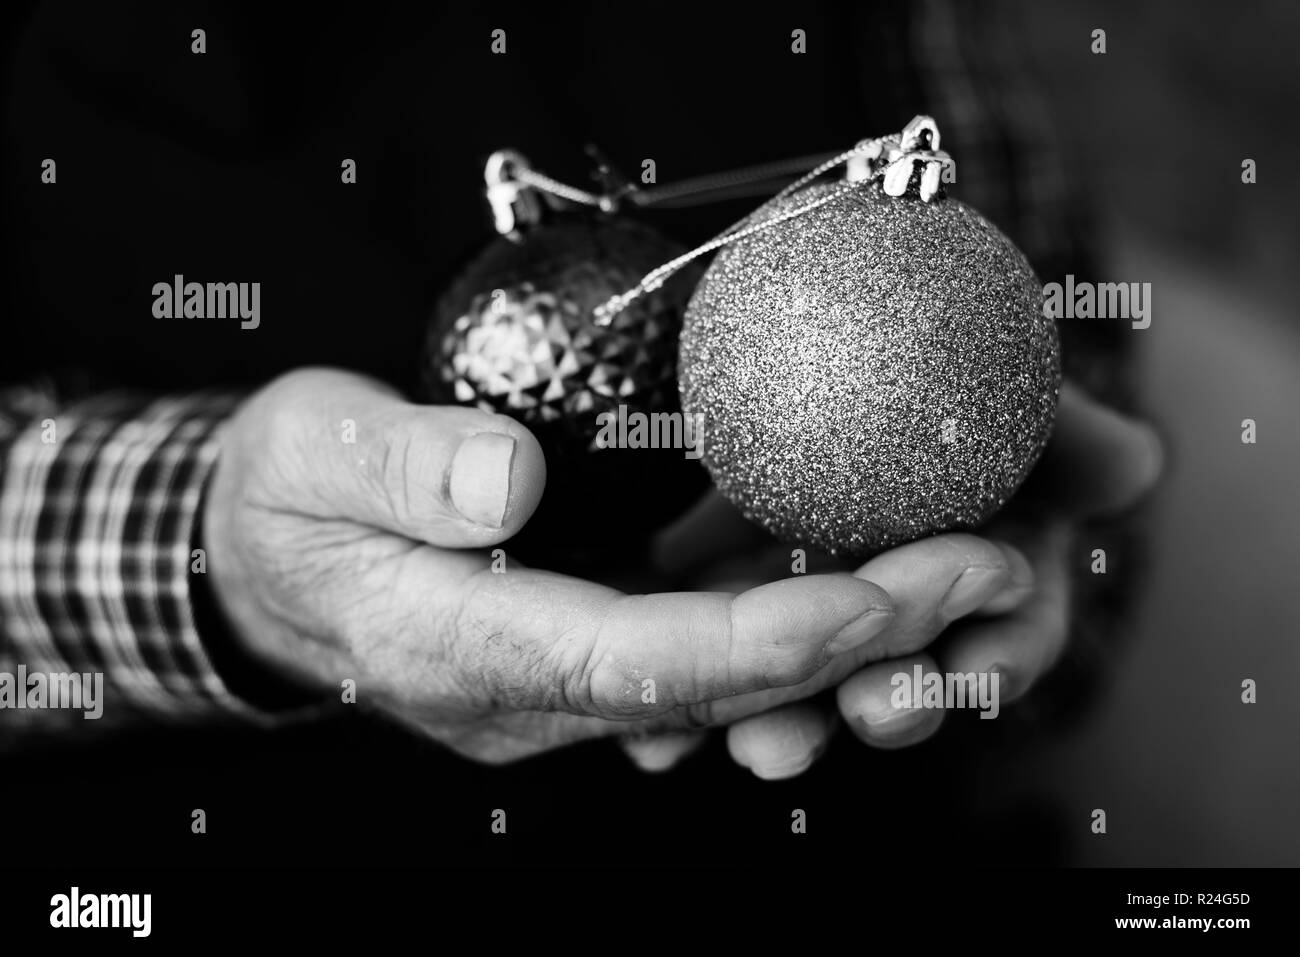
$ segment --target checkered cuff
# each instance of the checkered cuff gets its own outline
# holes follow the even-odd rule
[[[214,668],[195,625],[191,599],[192,576],[201,567],[193,543],[203,487],[217,455],[216,432],[239,398],[235,395],[208,393],[161,398],[124,393],[101,394],[73,404],[62,404],[52,390],[26,389],[0,392],[0,673],[103,673],[103,723],[116,723],[141,714],[177,718],[235,714],[257,718],[259,711],[231,692]],[[27,724],[48,728],[70,718],[69,711],[17,709],[11,704],[0,712],[0,731]],[[81,712],[70,715],[81,726]]]

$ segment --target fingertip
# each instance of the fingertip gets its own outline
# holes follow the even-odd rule
[[[1032,565],[1025,554],[1016,546],[1004,540],[994,538],[993,543],[1001,552],[1006,559],[1010,572],[1012,584],[1019,587],[1032,584],[1034,579],[1034,573]]]
[[[934,661],[927,655],[915,655],[866,667],[848,678],[837,690],[837,704],[841,715],[857,737],[870,746],[883,749],[896,749],[914,745],[932,736],[943,723],[944,709],[924,706],[919,688],[914,688],[917,665],[923,675],[938,671]]]
[[[727,728],[727,745],[729,754],[738,765],[748,769],[758,778],[769,781],[783,780],[798,776],[810,768],[827,745],[833,726],[834,715],[812,705],[801,704],[788,706],[739,720]]]
[[[888,592],[914,590],[927,584],[946,588],[953,575],[970,566],[1000,566],[1007,560],[997,544],[979,535],[966,532],[946,532],[905,543],[886,550],[874,556],[853,572],[854,576],[875,583]]]
[[[1137,457],[1138,463],[1135,469],[1137,486],[1135,497],[1142,495],[1156,485],[1165,469],[1165,444],[1158,430],[1148,423],[1138,423],[1141,435],[1141,450]]]
[[[787,780],[799,776],[809,769],[815,761],[815,755],[809,752],[794,760],[779,764],[753,766],[750,771],[761,780],[768,781],[774,781]]]
[[[1053,440],[1046,451],[1039,482],[1055,489],[1055,498],[1070,501],[1074,510],[1088,513],[1106,513],[1130,507],[1159,481],[1165,465],[1164,443],[1158,431],[1147,422],[1095,400],[1077,387],[1063,388]]]
[[[892,597],[887,589],[875,581],[849,573],[844,573],[833,576],[840,578],[846,578],[855,583],[855,587],[859,589],[860,593],[871,609],[875,611],[892,615],[897,611]]]
[[[545,455],[541,445],[529,429],[519,422],[502,415],[492,415],[494,429],[511,436],[514,440],[513,456],[510,464],[508,497],[501,524],[502,539],[511,536],[523,528],[540,503],[545,489],[547,474]]]
[[[886,632],[897,618],[891,595],[877,583],[846,573],[807,576],[793,581],[803,581],[816,590],[811,593],[814,612],[821,621],[834,622],[827,630],[828,636],[823,648],[823,655],[828,658],[854,651]]]
[[[980,615],[1001,615],[1018,608],[1033,595],[1036,579],[1032,565],[1024,553],[1014,546],[1002,541],[993,542],[1005,558],[1008,570],[1008,577],[1001,590],[976,610]]]
[[[1104,409],[1110,428],[1109,447],[1098,450],[1097,454],[1103,454],[1111,460],[1111,470],[1114,477],[1111,499],[1103,504],[1112,509],[1122,508],[1131,504],[1156,485],[1164,470],[1164,444],[1159,433],[1150,423],[1110,409]]]
[[[881,614],[891,615],[895,612],[892,599],[886,590],[874,582],[845,573],[796,576],[757,586],[736,597],[735,602],[744,610],[761,608],[779,614],[793,625],[816,623],[825,628],[827,637],[865,616]]]
[[[701,746],[706,736],[701,732],[666,732],[646,737],[629,737],[620,739],[620,747],[641,771],[653,774],[660,774],[671,770]]]
[[[897,611],[894,599],[886,587],[876,581],[855,572],[844,571],[798,576],[785,581],[804,582],[829,594],[846,596],[855,612],[850,620],[866,615],[894,615]]]
[[[1083,511],[1099,514],[1116,513],[1132,507],[1157,485],[1164,471],[1164,445],[1157,431],[1147,423],[1123,417],[1123,438],[1114,442],[1106,454],[1110,459],[1108,480],[1099,484],[1095,492],[1096,497]]]

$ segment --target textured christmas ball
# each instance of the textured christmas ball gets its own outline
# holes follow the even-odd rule
[[[805,214],[727,246],[711,265],[689,303],[681,339],[679,373],[683,409],[705,415],[704,462],[717,487],[743,514],[787,542],[855,558],[934,533],[978,526],[1005,504],[1037,461],[1051,433],[1060,381],[1059,341],[1055,324],[1043,313],[1041,284],[1020,250],[977,211],[951,198],[930,202],[886,195],[876,186],[865,185]],[[795,207],[839,187],[817,184],[758,210],[752,222]]]
[[[503,237],[493,241],[442,296],[429,326],[422,366],[423,400],[436,403],[460,403],[515,417],[535,433],[547,457],[547,492],[521,538],[536,549],[585,547],[643,536],[683,511],[707,485],[707,474],[679,448],[601,448],[602,413],[630,416],[679,412],[676,365],[683,310],[700,271],[686,272],[630,304],[604,328],[593,321],[594,308],[635,286],[647,273],[685,250],[641,223],[602,214],[568,213],[526,230],[518,241]]]

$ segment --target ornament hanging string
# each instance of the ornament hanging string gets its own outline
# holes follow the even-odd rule
[[[580,205],[594,206],[611,213],[615,207],[615,200],[608,195],[594,193],[570,186],[528,167],[521,167],[514,171],[513,178],[520,183]]]
[[[821,153],[742,168],[724,173],[705,175],[647,189],[632,187],[625,192],[625,200],[638,207],[687,207],[720,200],[767,192],[774,183],[798,175],[836,155],[831,153]],[[574,203],[613,211],[621,198],[607,193],[597,193],[570,186],[529,167],[517,167],[513,178],[520,183]]]
[[[597,326],[608,326],[616,315],[638,298],[662,286],[665,281],[694,259],[734,242],[747,238],[805,214],[859,188],[883,174],[883,170],[874,173],[866,180],[846,183],[839,188],[793,208],[754,223],[752,214],[739,221],[711,240],[653,270],[628,292],[613,297],[593,310],[593,320]],[[862,142],[850,150],[832,157],[784,188],[770,200],[769,204],[782,200],[831,170],[858,156],[866,156],[872,148],[878,151],[882,139]]]
[[[938,128],[929,116],[917,116],[898,134],[861,141],[852,148],[825,158],[825,154],[751,167],[715,176],[700,177],[646,192],[625,186],[618,194],[589,192],[563,183],[517,161],[510,170],[510,182],[499,184],[509,189],[508,198],[514,198],[519,186],[526,186],[570,202],[613,212],[624,195],[637,205],[690,205],[691,198],[773,180],[793,172],[792,164],[820,160],[814,167],[776,193],[765,205],[769,206],[786,198],[838,166],[858,160],[858,169],[851,165],[846,181],[838,188],[805,203],[755,222],[751,213],[709,241],[649,272],[629,291],[612,297],[593,310],[593,320],[597,326],[608,326],[616,315],[638,298],[661,287],[673,274],[700,256],[788,222],[882,179],[889,194],[900,195],[911,187],[918,165],[927,171],[919,189],[921,200],[928,201],[939,191],[940,171],[953,163],[948,154],[940,150]]]

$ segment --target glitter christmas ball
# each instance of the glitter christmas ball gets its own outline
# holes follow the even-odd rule
[[[441,298],[429,327],[422,368],[423,400],[434,403],[459,403],[514,417],[534,431],[547,457],[548,480],[541,504],[526,528],[524,542],[539,551],[579,548],[643,536],[683,511],[707,485],[707,474],[680,449],[600,447],[602,413],[629,416],[679,412],[676,363],[682,312],[698,271],[684,273],[616,315],[607,328],[593,322],[594,308],[635,285],[647,272],[685,251],[646,226],[614,216],[568,212],[524,231],[519,239],[496,238]]]
[[[1051,432],[1060,380],[1059,344],[1055,324],[1043,314],[1041,284],[1020,250],[979,213],[954,199],[887,195],[878,184],[864,184],[824,205],[722,249],[689,303],[681,340],[679,371],[683,409],[706,415],[705,464],[720,491],[749,518],[787,542],[856,558],[929,534],[979,525],[1005,504],[1038,459]],[[819,183],[763,208],[754,221],[843,188]]]

